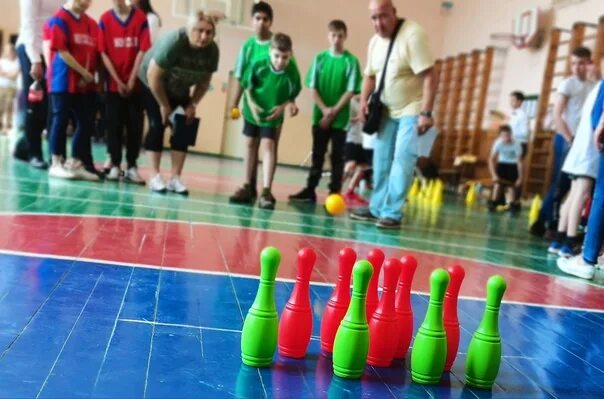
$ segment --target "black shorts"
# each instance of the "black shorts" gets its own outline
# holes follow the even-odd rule
[[[516,164],[498,163],[496,167],[496,171],[497,175],[500,179],[513,184],[517,181],[519,176],[518,173],[518,168]]]
[[[345,148],[345,158],[346,162],[352,161],[361,164],[366,164],[371,165],[373,156],[373,150],[363,148],[361,144],[347,142]]]
[[[243,134],[248,137],[253,138],[258,138],[276,140],[278,129],[277,127],[261,127],[253,124],[245,120],[244,123]]]

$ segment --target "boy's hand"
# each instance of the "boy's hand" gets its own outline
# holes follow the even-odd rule
[[[92,73],[91,74],[88,70],[84,70],[82,74],[81,75],[83,81],[87,84],[91,83],[94,81],[94,77]]]
[[[326,115],[320,120],[319,124],[321,128],[321,129],[325,130],[329,129],[335,118],[333,117],[329,117]]]
[[[515,186],[515,187],[520,188],[522,184],[522,181],[520,177],[517,181],[516,179]]]
[[[128,88],[123,82],[119,81],[117,83],[118,88],[118,92],[122,97],[126,97],[129,95],[129,91]]]
[[[335,117],[335,111],[333,107],[327,107],[322,110],[323,112],[323,118],[331,118]]]
[[[136,78],[134,79],[129,79],[129,80],[126,86],[127,86],[128,95],[129,94],[131,94],[134,90],[136,86]]]
[[[289,107],[289,109],[290,117],[294,117],[299,113],[299,109],[296,104],[292,102]]]
[[[269,121],[273,121],[278,119],[283,115],[285,108],[286,104],[285,104],[275,107],[272,113],[266,120]]]

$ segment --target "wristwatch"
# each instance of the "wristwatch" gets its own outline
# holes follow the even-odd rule
[[[430,111],[423,111],[419,113],[421,114],[419,115],[432,119],[432,112]]]

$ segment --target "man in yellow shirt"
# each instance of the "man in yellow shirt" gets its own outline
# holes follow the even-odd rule
[[[386,70],[384,89],[381,95],[385,110],[375,144],[373,161],[374,187],[369,208],[353,211],[350,215],[352,219],[369,221],[374,220],[379,228],[399,229],[402,217],[402,207],[413,178],[417,157],[418,136],[423,134],[434,124],[431,113],[435,94],[435,75],[433,71],[434,61],[430,52],[426,33],[421,26],[412,21],[403,21],[396,36]],[[366,116],[369,97],[375,91],[384,68],[390,40],[401,20],[397,16],[392,0],[370,0],[369,5],[370,16],[376,33],[369,43],[367,65],[365,70],[361,98],[361,118]]]

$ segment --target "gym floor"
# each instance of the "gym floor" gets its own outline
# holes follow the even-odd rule
[[[278,202],[275,212],[228,204],[227,198],[241,182],[242,162],[194,155],[186,162],[184,179],[192,193],[188,198],[150,193],[149,188],[108,182],[96,183],[49,180],[48,175],[11,158],[9,140],[0,136],[0,387],[0,398],[113,398],[294,397],[525,398],[595,398],[604,396],[604,352],[599,344],[604,341],[604,274],[589,282],[562,276],[546,253],[547,244],[527,234],[527,209],[518,218],[507,214],[489,214],[480,205],[467,210],[462,201],[448,197],[440,210],[408,206],[401,231],[380,231],[371,223],[354,223],[345,217],[329,217],[320,206],[290,206],[285,199],[305,182],[304,170],[279,167],[274,192]],[[331,359],[321,354],[318,339],[321,316],[337,276],[337,251],[349,245],[363,258],[371,248],[380,247],[388,257],[415,255],[420,263],[414,281],[412,302],[417,330],[427,308],[428,276],[433,269],[459,263],[467,270],[459,304],[461,342],[454,368],[437,386],[421,386],[411,382],[408,360],[386,369],[367,367],[361,381],[346,381],[332,376]],[[305,360],[276,357],[272,368],[252,369],[241,364],[239,342],[243,320],[257,289],[260,251],[270,244],[283,252],[276,293],[278,310],[282,310],[291,292],[298,249],[311,245],[319,257],[312,276],[311,297],[314,314],[313,337]],[[501,274],[509,281],[500,316],[503,356],[500,373],[491,392],[464,387],[465,352],[483,312],[486,280],[493,274]],[[95,146],[95,159],[102,159],[105,150]],[[143,160],[142,175],[149,176]]]

